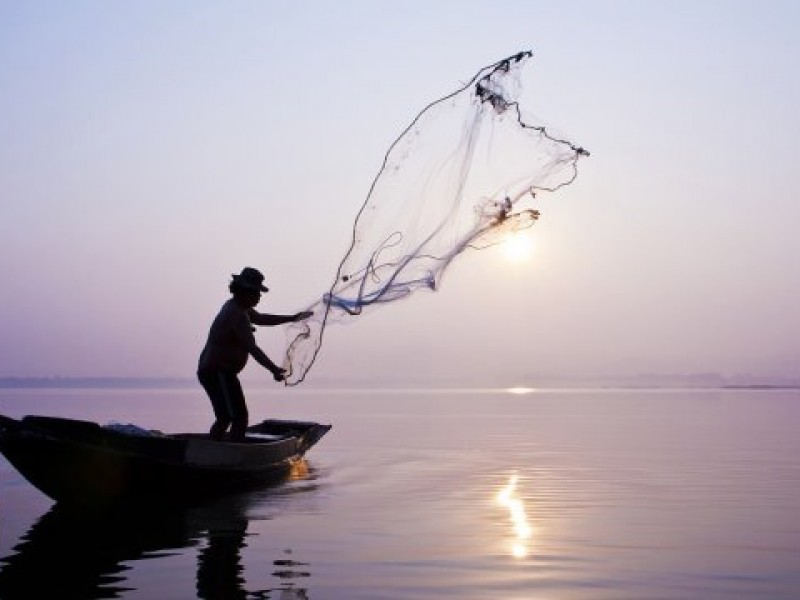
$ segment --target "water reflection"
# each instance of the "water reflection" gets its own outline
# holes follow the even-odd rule
[[[279,582],[275,587],[266,589],[247,589],[241,558],[247,547],[248,510],[257,507],[260,511],[275,498],[297,493],[306,493],[316,488],[312,473],[294,471],[289,479],[304,479],[301,485],[285,480],[266,490],[229,497],[197,507],[159,511],[117,510],[91,514],[54,506],[35,523],[14,548],[12,554],[0,560],[0,598],[7,600],[39,598],[57,598],[66,600],[118,598],[134,589],[126,576],[130,562],[179,554],[197,553],[196,597],[206,600],[237,600],[247,598],[308,599],[307,590],[300,583],[310,575],[310,565],[294,559],[287,549],[271,563],[272,575]],[[183,590],[176,592],[176,597],[192,597],[193,593]]]
[[[536,388],[522,387],[513,387],[505,389],[507,392],[514,395],[526,395],[531,394],[536,392]]]
[[[517,495],[516,491],[519,478],[515,472],[510,477],[506,486],[499,491],[496,497],[497,503],[508,509],[513,533],[510,552],[515,558],[525,558],[529,553],[529,549],[530,539],[533,533],[533,529],[529,524],[523,501]]]

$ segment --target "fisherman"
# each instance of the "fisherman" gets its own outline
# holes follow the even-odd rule
[[[308,311],[300,312],[293,315],[276,315],[260,313],[255,310],[262,294],[269,289],[263,285],[264,277],[257,269],[246,267],[237,275],[233,275],[229,288],[232,297],[225,302],[211,325],[207,342],[200,356],[198,368],[198,379],[210,398],[216,419],[210,430],[211,439],[222,440],[230,426],[228,440],[233,441],[243,441],[248,423],[249,414],[238,375],[245,366],[250,355],[260,364],[271,372],[276,382],[284,381],[286,370],[276,365],[256,344],[253,326],[274,326],[309,318],[313,313]]]

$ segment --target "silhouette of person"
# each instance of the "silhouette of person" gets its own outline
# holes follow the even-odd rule
[[[233,275],[228,288],[233,297],[225,302],[211,325],[207,342],[200,356],[197,377],[211,400],[216,420],[209,431],[212,439],[221,440],[230,426],[229,440],[243,442],[249,417],[244,394],[238,376],[251,356],[260,364],[271,372],[275,380],[279,382],[285,378],[285,370],[277,366],[256,344],[253,325],[273,326],[305,319],[314,314],[306,311],[290,315],[271,315],[257,312],[254,307],[259,303],[262,293],[269,290],[263,285],[264,277],[257,269],[246,267],[237,275]]]
[[[232,515],[223,525],[208,529],[206,546],[199,551],[197,558],[197,598],[204,600],[246,600],[249,594],[245,589],[244,569],[241,563],[241,555],[246,546],[245,538],[248,522],[245,516]]]

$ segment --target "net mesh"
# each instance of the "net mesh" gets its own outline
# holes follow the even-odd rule
[[[283,366],[288,370],[286,385],[301,383],[319,354],[326,326],[356,317],[376,307],[405,299],[418,290],[438,290],[448,265],[466,249],[482,249],[502,241],[511,233],[532,226],[540,216],[531,203],[542,192],[552,192],[576,180],[578,159],[589,154],[582,148],[550,134],[544,126],[523,115],[517,100],[520,89],[520,71],[533,53],[522,52],[481,69],[466,85],[424,107],[390,146],[355,218],[350,246],[341,261],[330,289],[308,308],[314,311],[313,318],[287,326],[288,343]]]

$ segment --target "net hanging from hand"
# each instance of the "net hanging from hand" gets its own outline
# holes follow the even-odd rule
[[[289,341],[283,366],[288,370],[286,385],[301,383],[317,357],[327,325],[360,315],[367,309],[401,300],[419,290],[436,290],[449,263],[467,248],[481,249],[502,241],[511,233],[532,226],[540,215],[534,208],[521,206],[541,192],[552,192],[576,180],[578,158],[589,153],[566,140],[551,136],[544,126],[524,118],[516,99],[520,88],[519,71],[533,53],[522,52],[481,69],[466,85],[426,106],[390,146],[354,222],[350,247],[340,264],[331,288],[309,309],[315,312],[311,319],[289,325],[287,331]]]

